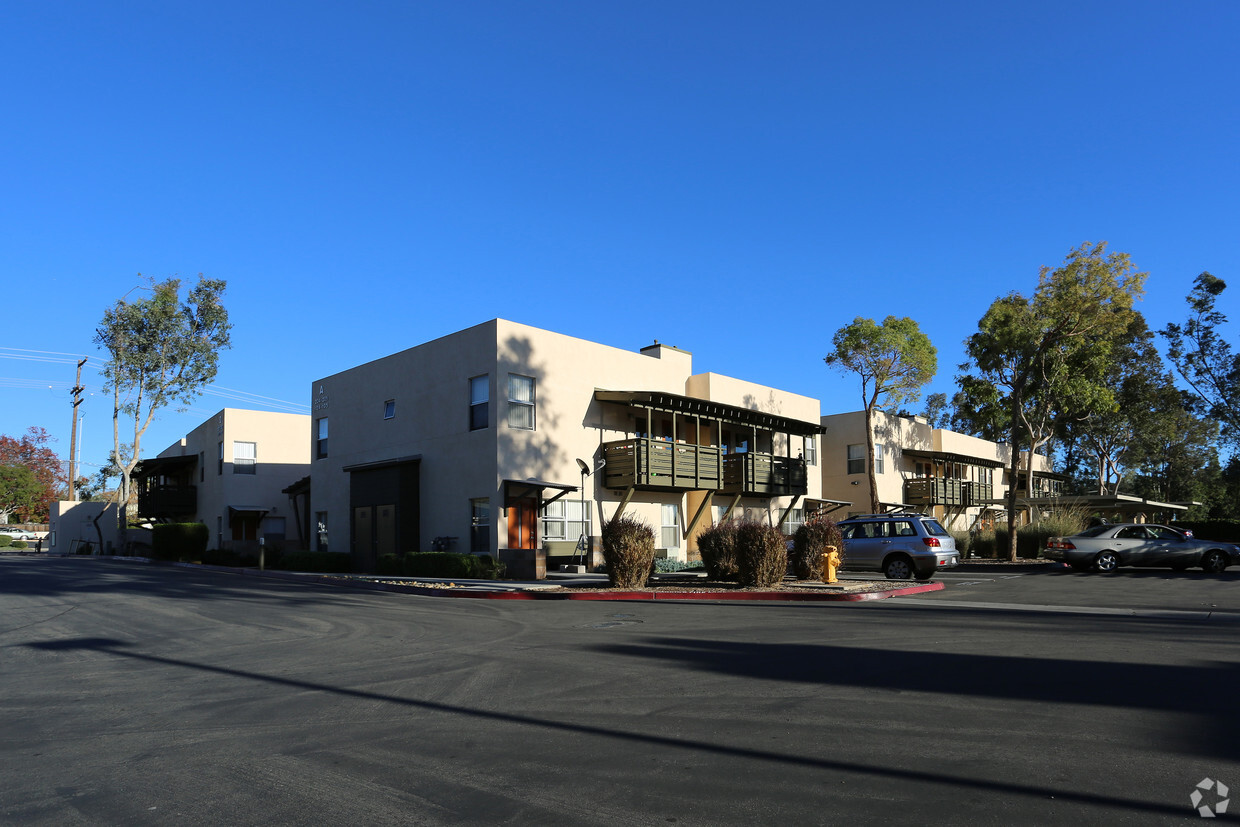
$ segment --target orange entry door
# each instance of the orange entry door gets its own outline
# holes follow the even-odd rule
[[[525,500],[519,500],[507,509],[508,537],[508,549],[534,549],[538,546],[536,533],[537,521],[535,504],[531,501]]]

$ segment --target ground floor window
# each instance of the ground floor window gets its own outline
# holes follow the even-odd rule
[[[316,530],[317,546],[317,550],[325,552],[329,550],[328,543],[328,513],[324,511],[316,512],[315,518],[317,526]]]
[[[544,506],[542,520],[542,536],[544,540],[577,540],[583,535],[590,537],[590,522],[589,503],[584,504],[580,501],[568,501],[561,499]]]
[[[490,552],[490,517],[489,498],[477,498],[471,500],[470,552]]]
[[[680,531],[679,508],[678,504],[663,504],[661,508],[661,522],[660,547],[667,549],[677,549],[680,545]]]
[[[789,510],[788,514],[783,524],[782,529],[783,533],[787,535],[793,535],[796,531],[804,522],[804,509],[800,508],[794,508]]]

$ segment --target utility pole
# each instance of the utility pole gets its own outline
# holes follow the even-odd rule
[[[68,493],[70,501],[76,501],[77,445],[78,417],[78,409],[82,401],[81,395],[84,389],[81,383],[81,376],[82,368],[87,361],[85,356],[77,364],[77,370],[75,382],[72,392],[74,398],[72,404],[73,414],[70,447],[69,472],[69,484]]]

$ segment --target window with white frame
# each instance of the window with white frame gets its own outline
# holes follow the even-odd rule
[[[847,474],[858,474],[865,473],[866,467],[866,446],[863,444],[847,445]]]
[[[885,472],[884,453],[884,446],[881,444],[874,444],[874,459],[875,473],[880,474]]]
[[[816,465],[817,460],[816,439],[814,435],[804,436],[803,457],[808,465],[812,466]]]
[[[489,375],[483,375],[470,378],[470,402],[469,425],[470,430],[487,429],[489,422]]]
[[[508,381],[508,427],[516,429],[535,430],[535,399],[536,391],[534,378],[515,374],[509,374]]]
[[[675,504],[662,504],[661,509],[661,522],[660,547],[667,549],[678,549],[680,545],[680,533],[679,506]]]
[[[782,526],[783,533],[787,535],[793,535],[796,531],[804,522],[804,508],[794,508],[789,510],[788,514]]]
[[[233,474],[255,475],[256,471],[256,443],[233,441]]]
[[[576,541],[583,535],[590,537],[590,522],[589,503],[578,501],[561,499],[544,505],[542,520],[542,535],[545,540]]]

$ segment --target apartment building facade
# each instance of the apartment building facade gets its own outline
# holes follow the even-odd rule
[[[816,466],[821,426],[818,400],[712,373],[694,374],[691,353],[658,343],[634,352],[507,321],[496,319],[312,382],[310,497],[315,549],[351,552],[356,569],[372,571],[381,555],[437,548],[505,556],[505,552],[539,550],[598,563],[600,526],[621,511],[653,526],[662,555],[684,559],[694,556],[696,534],[716,520],[744,515],[776,524],[793,517],[820,493]]]
[[[1007,511],[1004,501],[1009,489],[1010,447],[1002,444],[947,430],[934,428],[923,417],[895,415],[880,410],[873,413],[874,466],[879,498],[884,510],[910,510],[932,514],[951,530],[964,531],[991,521]],[[821,483],[822,497],[851,503],[845,511],[850,515],[870,512],[864,410],[821,417],[825,429]],[[1036,497],[1053,497],[1058,494],[1061,477],[1052,472],[1047,456],[1033,455],[1034,491]],[[1024,490],[1027,455],[1021,458],[1021,472],[1016,483]]]
[[[224,408],[155,457],[139,462],[134,478],[138,499],[138,517],[150,521],[202,522],[211,530],[211,547],[246,553],[256,552],[260,540],[270,546],[305,545],[305,519],[300,519],[285,489],[310,473],[310,449],[307,439],[312,421],[309,415]]]

